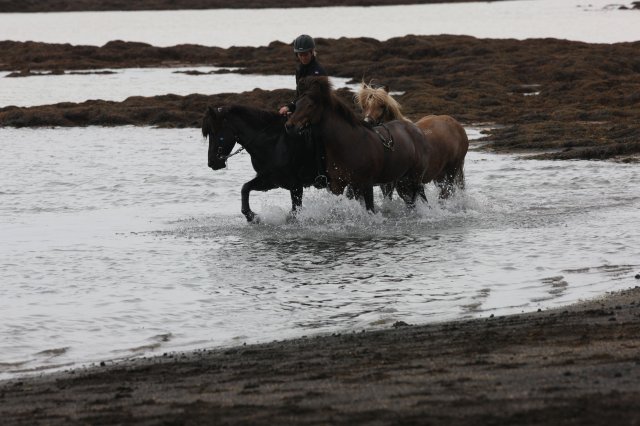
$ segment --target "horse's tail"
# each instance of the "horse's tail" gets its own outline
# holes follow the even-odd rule
[[[202,137],[207,138],[209,134],[213,131],[213,111],[211,106],[208,106],[205,112],[204,116],[202,120]]]

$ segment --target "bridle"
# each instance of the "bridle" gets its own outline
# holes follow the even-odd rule
[[[221,160],[225,161],[229,158],[245,150],[245,147],[241,145],[236,151],[225,156],[221,154],[222,147],[218,147],[218,159]],[[239,142],[240,141],[239,137],[235,136],[234,144]]]
[[[245,150],[247,146],[252,145],[254,141],[260,137],[270,125],[266,126],[257,133],[255,137],[251,138],[251,140],[242,142],[240,137],[240,133],[237,129],[232,123],[228,121],[226,117],[223,117],[222,120],[225,126],[231,129],[233,133],[233,143],[241,146],[233,152],[227,155],[222,155],[222,147],[220,146],[218,147],[217,158],[222,161],[226,161],[227,159],[236,155]],[[219,137],[218,140],[224,144],[224,137]],[[222,108],[218,108],[218,112],[221,113],[223,112]]]
[[[380,118],[376,121],[372,123],[375,126],[379,126],[383,124],[384,122],[384,118],[389,112],[388,105],[385,104],[381,115],[380,114]],[[365,121],[367,118],[371,119],[371,117],[370,115],[366,115],[365,117]]]
[[[234,152],[227,155],[222,155],[222,150],[223,150],[222,146],[218,146],[217,159],[220,160],[225,161],[229,158],[239,153],[245,149],[244,145],[240,145],[240,147]],[[223,118],[223,122],[227,124],[228,126],[232,128],[233,134],[233,144],[240,144],[241,139],[235,127],[228,123],[226,118]],[[224,144],[225,139],[222,136],[217,139],[220,143]]]

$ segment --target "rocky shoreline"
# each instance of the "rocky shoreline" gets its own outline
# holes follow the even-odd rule
[[[29,378],[0,381],[0,415],[3,425],[172,424],[327,424],[570,425],[635,425],[640,421],[640,287],[604,296],[603,298],[555,310],[526,314],[414,326],[398,323],[393,329],[333,335],[186,353],[174,353]]]
[[[488,123],[496,126],[484,140],[486,149],[513,152],[538,152],[539,158],[560,159],[616,159],[622,161],[637,161],[640,150],[640,127],[636,118],[640,115],[640,42],[603,45],[552,39],[505,40],[443,35],[439,36],[406,36],[383,41],[364,38],[317,39],[319,58],[331,75],[350,78],[355,82],[373,79],[384,82],[403,95],[396,96],[408,117],[416,119],[428,114],[450,114],[465,124]],[[100,47],[5,41],[0,43],[0,70],[15,72],[16,78],[44,72],[60,73],[78,70],[133,67],[192,66],[208,65],[226,68],[240,67],[240,73],[285,74],[294,66],[289,44],[276,41],[267,46],[222,48],[193,45],[182,45],[163,48],[141,43],[114,41]],[[209,104],[241,103],[272,109],[294,97],[291,90],[255,91],[240,94],[140,97],[132,97],[123,102],[90,101],[23,108],[7,106],[0,109],[0,126],[31,127],[37,126],[142,125],[169,127],[198,127],[203,109]],[[350,100],[352,93],[343,92],[345,99]]]

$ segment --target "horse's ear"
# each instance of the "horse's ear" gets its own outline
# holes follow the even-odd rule
[[[217,119],[222,118],[224,115],[228,110],[229,109],[225,106],[221,106],[215,107],[209,106],[208,109],[209,114],[213,117]]]

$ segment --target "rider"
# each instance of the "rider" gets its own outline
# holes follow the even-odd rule
[[[310,76],[327,76],[326,71],[318,61],[316,56],[315,43],[314,39],[306,33],[297,37],[293,43],[293,51],[299,63],[298,63],[295,74],[296,82],[296,98],[300,95],[298,85],[302,78]],[[326,187],[327,183],[327,178],[325,174],[323,147],[314,142],[314,152],[316,160],[317,174],[313,185],[319,188]],[[279,113],[285,116],[295,111],[296,99],[284,106],[279,109]]]
[[[293,46],[293,50],[299,63],[297,66],[295,74],[296,84],[296,99],[299,95],[298,85],[300,80],[305,77],[312,76],[327,76],[325,69],[321,66],[316,57],[315,44],[314,39],[308,35],[304,34],[297,37],[294,41]],[[295,100],[281,107],[279,111],[283,116],[293,112],[295,109]]]

